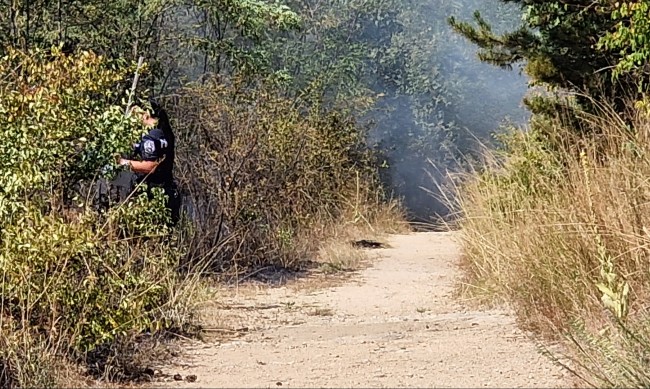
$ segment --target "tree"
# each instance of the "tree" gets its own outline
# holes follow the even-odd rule
[[[617,77],[623,74],[632,74],[638,77],[641,89],[645,86],[644,84],[650,74],[647,64],[650,57],[650,21],[647,16],[650,11],[650,1],[644,0],[619,1],[605,5],[610,13],[615,23],[614,28],[606,33],[599,41],[599,48],[614,51],[618,50],[621,57],[614,70],[613,76]]]
[[[371,126],[369,141],[373,143],[386,161],[385,182],[398,195],[406,197],[408,206],[415,215],[423,217],[446,211],[419,187],[432,185],[425,169],[430,168],[429,159],[442,170],[458,166],[458,162],[476,150],[477,138],[485,142],[507,114],[515,114],[527,84],[516,75],[494,69],[473,59],[474,48],[449,28],[446,18],[452,14],[467,14],[467,10],[482,5],[479,1],[468,0],[451,2],[440,0],[418,1],[374,0],[325,2],[314,0],[294,0],[287,4],[301,16],[302,24],[300,30],[278,33],[276,39],[265,41],[275,70],[286,75],[286,92],[293,97],[306,98],[323,107],[352,110],[362,124]],[[516,24],[516,15],[505,5],[493,10],[500,27]]]
[[[0,19],[0,53],[7,47],[16,47],[26,50],[30,48],[47,48],[64,45],[72,49],[91,50],[96,53],[114,59],[121,58],[133,61],[143,55],[149,66],[149,73],[142,83],[161,92],[171,84],[179,85],[176,79],[197,79],[207,72],[226,74],[245,72],[254,75],[271,72],[267,59],[267,53],[258,45],[274,32],[298,27],[300,21],[297,14],[283,4],[258,0],[222,0],[216,1],[194,0],[122,0],[107,2],[99,0],[60,0],[56,1],[34,0],[0,0],[0,14],[8,14],[9,18]]]
[[[524,25],[516,30],[500,34],[495,33],[488,21],[477,12],[474,16],[475,25],[450,17],[450,22],[454,29],[480,47],[479,57],[484,61],[503,67],[510,68],[516,64],[524,64],[526,73],[530,76],[534,84],[547,86],[553,89],[562,89],[582,92],[597,98],[608,97],[613,99],[620,110],[624,109],[625,101],[636,82],[632,75],[622,75],[616,80],[612,77],[616,66],[622,59],[620,47],[613,44],[600,44],[601,38],[614,28],[616,23],[612,18],[614,8],[589,0],[556,1],[552,0],[500,0],[518,5],[523,17]],[[529,101],[529,106],[536,112],[543,112],[550,106]],[[589,109],[588,99],[578,99],[584,108]]]

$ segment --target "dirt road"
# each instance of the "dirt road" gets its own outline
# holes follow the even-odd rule
[[[177,387],[408,387],[568,387],[567,375],[540,355],[535,346],[516,327],[512,318],[501,311],[478,311],[466,308],[454,301],[451,295],[457,273],[458,247],[451,233],[420,233],[389,238],[390,248],[375,251],[379,256],[373,264],[342,286],[318,289],[300,286],[253,290],[250,286],[218,299],[231,309],[218,312],[234,328],[248,327],[247,335],[234,340],[220,343],[194,344],[184,362],[164,369],[163,373],[185,377],[195,375],[196,382],[169,382],[164,385]]]

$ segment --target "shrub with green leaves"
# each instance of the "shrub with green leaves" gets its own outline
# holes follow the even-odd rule
[[[89,52],[68,56],[62,54],[55,49],[51,52],[41,51],[23,52],[8,48],[6,56],[0,58],[0,121],[0,189],[0,224],[10,224],[31,205],[47,208],[57,207],[66,186],[84,178],[91,178],[99,174],[101,167],[111,163],[114,154],[129,149],[130,144],[136,137],[137,121],[125,117],[123,106],[117,104],[125,96],[119,87],[130,70],[128,66],[115,62],[111,62]]]
[[[158,330],[159,308],[164,305],[170,293],[162,278],[174,276],[169,272],[176,260],[173,247],[156,239],[150,239],[137,245],[137,250],[124,239],[113,239],[109,226],[98,231],[101,221],[89,214],[79,221],[70,223],[55,215],[45,215],[31,211],[22,223],[6,227],[1,233],[0,266],[4,280],[1,291],[6,315],[21,328],[31,328],[35,331],[66,340],[65,349],[78,356],[116,338],[147,330]],[[159,207],[138,203],[122,208],[115,220],[115,226],[127,225],[134,219],[152,222],[145,217],[151,210],[162,207],[161,198],[157,197]]]
[[[114,166],[114,155],[129,149],[141,128],[136,120],[125,117],[123,84],[132,67],[87,52],[66,56],[56,50],[25,52],[8,49],[8,54],[0,59],[0,133],[3,141],[0,145],[0,339],[0,385],[10,382],[20,386],[42,386],[44,381],[34,381],[33,377],[40,374],[53,374],[55,369],[44,367],[46,362],[62,355],[70,360],[93,363],[89,356],[131,340],[135,336],[181,325],[188,311],[185,302],[174,305],[188,288],[178,288],[183,281],[175,269],[183,252],[167,225],[170,217],[162,191],[151,190],[153,197],[144,190],[134,193],[129,201],[100,213],[80,200],[74,208],[68,208],[63,200],[69,189],[81,181],[91,181],[100,176],[104,166]]]

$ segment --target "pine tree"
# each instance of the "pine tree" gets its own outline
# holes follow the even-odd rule
[[[600,43],[601,39],[617,25],[612,18],[612,9],[591,0],[574,0],[566,1],[544,0],[498,0],[517,4],[521,9],[523,24],[519,29],[501,34],[494,33],[490,24],[477,12],[474,16],[475,24],[450,18],[450,23],[455,30],[480,47],[479,55],[481,60],[503,67],[510,68],[517,64],[523,65],[524,70],[531,78],[533,84],[546,86],[553,90],[562,89],[582,93],[597,99],[609,98],[619,110],[623,110],[627,98],[638,98],[636,86],[638,80],[631,74],[622,74],[618,77],[614,77],[614,69],[621,59],[620,48],[608,48]],[[537,99],[527,102],[532,111],[538,113],[558,108],[554,105]],[[588,98],[577,98],[582,108],[589,110],[591,105]]]

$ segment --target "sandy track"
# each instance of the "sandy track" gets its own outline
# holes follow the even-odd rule
[[[234,328],[248,327],[248,334],[233,341],[191,345],[183,362],[163,369],[165,374],[197,375],[196,382],[170,382],[163,385],[175,387],[519,387],[568,387],[567,375],[539,354],[535,346],[516,327],[512,318],[502,311],[478,311],[465,308],[452,299],[459,249],[451,233],[419,233],[390,238],[391,249],[378,250],[379,258],[367,269],[342,286],[312,290],[303,288],[240,289],[236,295],[219,297],[227,309],[219,313]]]

